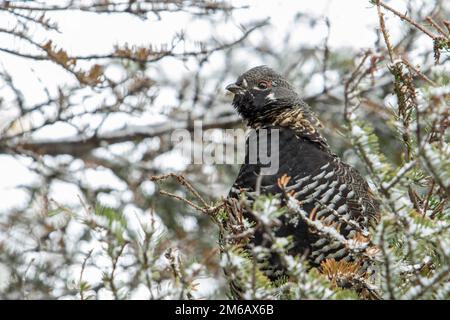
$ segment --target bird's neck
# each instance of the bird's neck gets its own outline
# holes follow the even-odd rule
[[[249,120],[248,121],[248,126],[254,129],[258,129],[272,127],[282,127],[291,129],[299,136],[307,139],[317,144],[320,148],[328,150],[331,152],[325,138],[321,134],[319,130],[323,126],[313,112],[306,108],[300,108],[296,107],[280,110],[271,110],[267,112],[262,116]]]
[[[275,126],[288,127],[294,130],[299,132],[308,131],[316,131],[323,126],[315,115],[309,110],[305,110],[301,108],[282,108],[285,109],[281,111],[279,110],[273,109],[259,116],[252,119],[247,120],[248,124],[251,128],[257,129],[269,126]]]

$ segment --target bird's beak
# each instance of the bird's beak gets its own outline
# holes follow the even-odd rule
[[[233,84],[229,84],[225,89],[233,93],[234,94],[238,94],[242,92],[244,90],[241,87],[234,83]]]

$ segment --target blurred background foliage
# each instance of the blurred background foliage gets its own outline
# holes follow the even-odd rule
[[[197,201],[176,179],[157,184],[149,178],[174,171],[182,174],[211,206],[228,193],[239,165],[188,164],[170,139],[172,130],[182,128],[192,131],[194,120],[203,120],[206,141],[216,141],[217,132],[227,128],[245,128],[231,106],[231,97],[224,92],[224,86],[251,67],[265,63],[287,77],[324,124],[324,133],[336,153],[363,173],[380,196],[393,200],[379,185],[394,180],[399,168],[419,156],[415,153],[409,160],[405,148],[418,149],[418,141],[405,142],[405,128],[414,133],[414,114],[406,127],[406,116],[401,114],[398,90],[418,89],[416,107],[428,108],[422,134],[433,132],[440,145],[428,140],[438,173],[419,163],[406,181],[401,174],[402,188],[397,192],[426,216],[433,215],[448,221],[448,151],[447,136],[450,76],[449,25],[450,7],[448,1],[401,1],[407,15],[435,37],[429,35],[383,6],[392,49],[386,46],[386,38],[378,24],[373,30],[375,42],[368,48],[329,46],[328,41],[334,25],[324,16],[298,12],[288,26],[292,32],[283,33],[268,19],[252,19],[252,3],[220,1],[79,1],[5,1],[0,4],[1,57],[11,56],[34,69],[36,91],[23,87],[22,76],[8,68],[6,57],[0,68],[0,151],[3,166],[14,168],[13,161],[26,168],[30,179],[18,185],[14,193],[0,192],[0,199],[20,197],[20,203],[3,208],[0,214],[0,297],[4,299],[103,298],[225,298],[226,286],[218,251],[218,229],[209,216],[172,197],[162,196],[158,191],[163,190]],[[164,45],[152,45],[152,29],[146,45],[111,44],[110,51],[73,54],[55,39],[59,39],[58,16],[73,13],[111,18],[121,15],[157,24],[181,13],[188,21],[204,22],[205,40],[191,40],[189,30],[180,30]],[[365,147],[376,155],[383,155],[379,163],[390,167],[375,171],[361,155]],[[239,26],[233,19],[235,12],[247,12],[247,23]],[[47,72],[56,75],[52,86],[39,78]],[[366,6],[377,17],[377,1],[367,1]],[[304,42],[301,32],[315,35],[312,43]],[[316,298],[332,298],[333,294],[325,290],[325,295],[310,295]],[[402,75],[411,83],[403,89],[395,86],[406,81]],[[396,210],[386,201],[385,211]],[[395,71],[399,62],[404,73]],[[449,281],[447,272],[441,281]],[[396,2],[385,2],[394,7]]]

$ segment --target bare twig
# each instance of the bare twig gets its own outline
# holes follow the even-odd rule
[[[431,39],[436,40],[437,36],[432,33],[417,22],[413,19],[400,12],[388,5],[382,1],[378,0],[376,0],[377,6],[381,6],[390,11],[396,15],[402,20],[404,20],[408,22],[415,27],[430,37]]]
[[[418,75],[420,78],[428,83],[433,86],[437,86],[437,83],[432,80],[424,74],[417,68],[412,65],[408,60],[407,58],[403,57],[402,58],[402,62],[406,65]]]
[[[395,58],[396,58],[394,50],[392,44],[391,44],[389,35],[385,25],[384,15],[381,10],[380,6],[383,3],[379,0],[376,1],[377,5],[377,12],[378,12],[380,28],[384,38],[384,40],[386,44],[390,59],[391,63],[393,63]]]
[[[88,260],[91,256],[93,251],[93,249],[91,249],[86,256],[82,264],[81,269],[79,280],[79,285],[78,283],[79,288],[80,298],[81,300],[85,300],[84,292],[85,290],[85,286],[83,280],[83,276],[86,266]]]

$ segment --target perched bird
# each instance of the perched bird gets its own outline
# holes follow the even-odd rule
[[[268,130],[267,149],[271,149],[270,143],[278,143],[279,166],[277,172],[261,176],[264,166],[261,162],[251,163],[248,149],[245,160],[227,198],[237,200],[244,193],[250,201],[260,194],[278,194],[287,193],[295,199],[311,220],[320,220],[325,225],[334,227],[338,233],[347,239],[358,239],[365,242],[369,226],[377,221],[379,216],[379,206],[365,180],[358,171],[342,161],[337,155],[332,152],[326,140],[320,133],[321,124],[309,107],[298,95],[291,84],[282,76],[266,66],[259,66],[249,70],[240,76],[235,83],[229,85],[225,88],[234,94],[233,105],[251,129],[255,129],[256,134],[265,129],[277,130],[278,136],[275,142]],[[339,241],[335,242],[321,235],[317,230],[312,230],[304,221],[290,217],[280,217],[281,223],[274,232],[278,236],[292,236],[293,244],[289,254],[306,256],[311,267],[320,267],[323,262],[328,260],[352,262],[357,260]],[[272,280],[284,274],[283,267],[276,255],[272,255],[265,271]],[[256,230],[250,243],[270,247],[270,239],[265,238],[263,230]],[[244,216],[251,220],[249,213],[243,212]]]

